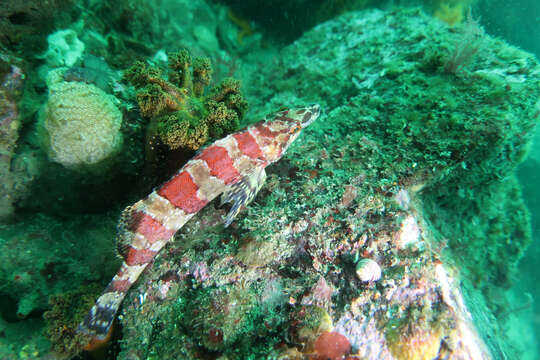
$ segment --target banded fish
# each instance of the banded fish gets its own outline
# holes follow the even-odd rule
[[[318,104],[308,106],[282,110],[243,130],[216,141],[202,150],[182,167],[175,175],[145,198],[126,208],[121,214],[118,226],[117,247],[124,261],[118,271],[79,326],[78,332],[90,336],[92,342],[102,342],[106,339],[117,312],[126,294],[141,273],[182,226],[207,204],[221,194],[222,203],[228,202],[232,203],[231,209],[224,219],[225,226],[229,226],[240,210],[253,200],[266,178],[265,168],[280,159],[302,130],[318,118],[321,110]]]

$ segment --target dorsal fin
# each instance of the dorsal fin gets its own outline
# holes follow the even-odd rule
[[[252,201],[264,183],[266,176],[264,167],[256,167],[250,174],[244,177],[238,182],[232,185],[226,190],[223,193],[221,197],[221,204],[227,203],[232,203],[232,206],[224,221],[226,227],[228,227],[241,210],[244,207]]]

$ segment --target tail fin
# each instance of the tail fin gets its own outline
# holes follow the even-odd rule
[[[127,292],[148,264],[129,265],[124,262],[118,272],[98,299],[85,318],[79,325],[78,332],[86,334],[99,341],[106,339],[108,335],[117,312]]]
[[[122,301],[125,296],[126,292],[112,291],[108,291],[106,290],[97,300],[95,304],[85,318],[79,325],[78,330],[80,333],[87,334],[98,340],[105,340],[107,337],[117,311]]]

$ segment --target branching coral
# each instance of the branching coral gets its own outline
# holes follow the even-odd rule
[[[171,150],[183,149],[190,150],[196,150],[206,143],[210,138],[219,138],[236,129],[247,108],[247,104],[240,92],[240,82],[228,77],[205,94],[205,90],[210,84],[212,73],[212,67],[209,59],[201,57],[193,58],[187,50],[182,50],[175,53],[169,54],[169,70],[167,78],[159,68],[138,61],[124,73],[124,78],[137,89],[137,100],[142,116],[150,119],[147,135],[149,141],[157,139]]]

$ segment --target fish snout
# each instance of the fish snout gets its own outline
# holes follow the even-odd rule
[[[312,123],[320,116],[321,110],[321,106],[318,104],[312,104],[307,107],[307,111],[301,123],[302,128],[306,127]]]

